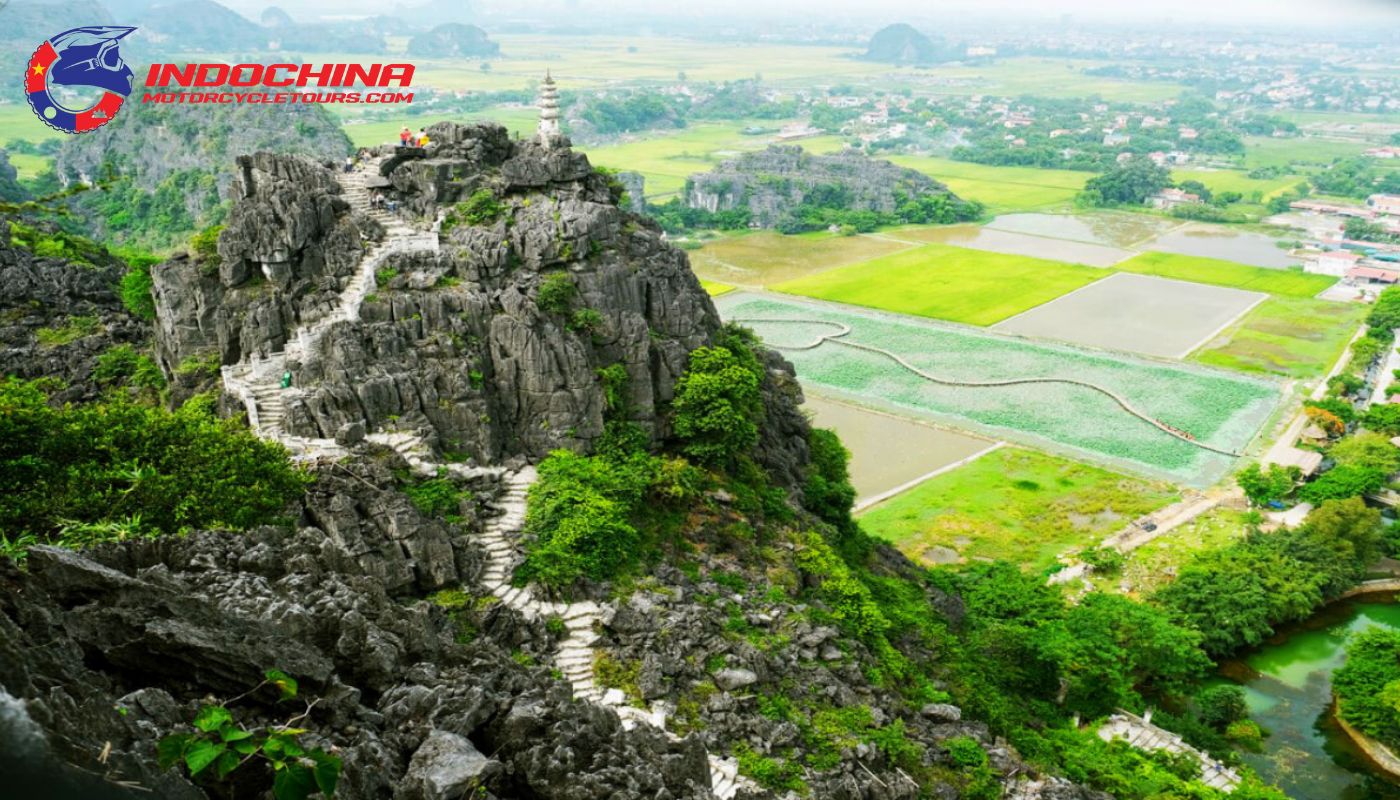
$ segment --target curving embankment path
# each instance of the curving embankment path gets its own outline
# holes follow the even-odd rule
[[[994,388],[1038,384],[1063,384],[1087,389],[1107,397],[1132,416],[1179,440],[1201,449],[1234,458],[1241,457],[1245,454],[1207,444],[1137,409],[1125,398],[1109,389],[1092,383],[1066,378],[1024,378],[993,381],[962,381],[938,377],[915,366],[893,351],[844,339],[853,330],[843,323],[821,320],[758,318],[733,318],[733,322],[745,324],[764,324],[779,323],[828,326],[838,330],[834,333],[820,335],[813,343],[802,345],[766,345],[779,350],[801,351],[814,350],[827,342],[873,353],[893,361],[902,368],[930,382],[947,386],[971,388]]]

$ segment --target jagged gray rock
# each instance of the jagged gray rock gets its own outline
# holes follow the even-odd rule
[[[288,365],[297,391],[287,397],[284,426],[291,435],[330,440],[346,424],[363,423],[367,431],[396,430],[420,433],[432,448],[491,464],[516,455],[539,457],[558,447],[590,448],[603,431],[604,393],[599,370],[615,364],[626,370],[630,418],[658,442],[668,434],[663,411],[691,350],[714,341],[722,324],[681,251],[666,244],[657,225],[619,209],[613,186],[580,152],[512,139],[500,125],[432,125],[428,148],[386,148],[377,190],[402,208],[403,220],[425,226],[445,214],[439,254],[397,253],[387,260],[355,320],[333,324],[314,349]],[[339,174],[305,159],[260,154],[241,160],[228,227],[220,238],[218,275],[209,261],[178,257],[155,269],[161,363],[169,370],[193,354],[215,352],[224,364],[285,351],[292,330],[329,316],[379,226],[343,202]],[[806,422],[792,405],[801,393],[782,359],[769,355],[772,422],[757,452],[792,487],[800,484]],[[561,307],[540,307],[539,290],[552,275],[567,277],[573,296]],[[489,191],[492,207],[474,216],[454,208]]]
[[[931,196],[944,196],[953,208],[967,208],[970,216],[972,207],[949,190],[947,186],[919,172],[861,154],[812,155],[795,145],[773,145],[764,150],[745,153],[704,173],[693,175],[687,180],[684,201],[688,206],[713,212],[747,208],[753,224],[767,228],[782,228],[795,223],[792,213],[800,204],[814,202],[847,210],[894,213],[903,201]]]

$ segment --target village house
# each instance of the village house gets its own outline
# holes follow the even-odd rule
[[[1400,147],[1390,146],[1367,149],[1364,153],[1368,157],[1384,159],[1391,159],[1400,157]]]
[[[1340,277],[1344,276],[1362,260],[1362,254],[1343,250],[1336,250],[1319,253],[1305,264],[1305,272]]]
[[[1156,209],[1167,210],[1183,205],[1190,205],[1199,204],[1201,200],[1199,195],[1174,188],[1165,188],[1148,199],[1148,203]]]
[[[1178,132],[1179,138],[1185,140],[1196,140],[1199,136],[1199,132],[1195,129],[1191,127],[1181,127]]]

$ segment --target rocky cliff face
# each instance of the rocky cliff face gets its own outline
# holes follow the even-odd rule
[[[444,215],[438,256],[407,254],[388,262],[355,322],[338,323],[305,361],[289,365],[302,396],[289,402],[288,427],[298,436],[331,437],[345,423],[421,432],[441,450],[489,464],[513,455],[541,456],[558,446],[586,449],[602,433],[604,396],[599,370],[618,364],[626,370],[631,417],[657,440],[667,434],[661,413],[692,349],[711,342],[721,322],[680,251],[667,245],[655,224],[616,207],[618,188],[573,150],[512,141],[500,126],[439,124],[429,130],[433,146],[397,154],[384,164],[380,191],[424,223]],[[210,350],[228,365],[249,354],[281,352],[291,331],[328,314],[370,239],[382,237],[378,224],[351,210],[341,197],[335,173],[306,160],[262,154],[241,160],[235,202],[219,244],[219,265],[181,258],[155,268],[161,358],[167,367]]]
[[[522,666],[549,645],[551,634],[501,605],[473,604],[452,613],[415,597],[474,579],[483,557],[462,535],[494,491],[488,481],[462,506],[463,522],[449,526],[423,516],[397,492],[385,466],[357,465],[321,477],[299,511],[300,526],[239,534],[207,533],[105,547],[79,554],[45,547],[32,551],[26,572],[0,562],[0,742],[24,743],[0,753],[0,765],[23,797],[125,797],[198,798],[244,796],[236,787],[208,788],[155,764],[155,739],[188,723],[207,696],[234,697],[257,685],[272,664],[295,678],[314,709],[300,724],[313,730],[305,743],[335,750],[346,766],[335,796],[349,800],[442,800],[464,796],[569,800],[600,797],[706,799],[709,775],[699,741],[669,742],[655,729],[623,730],[612,712],[571,700],[569,689],[543,668]],[[283,721],[303,711],[305,703],[279,703],[274,692],[256,692],[230,706],[243,725]]]
[[[116,289],[125,266],[102,253],[91,253],[96,263],[76,264],[64,258],[36,256],[31,249],[10,242],[16,235],[7,229],[0,239],[0,376],[14,376],[26,379],[56,377],[66,385],[54,398],[61,403],[95,398],[101,389],[92,377],[98,356],[115,344],[140,344],[148,337],[147,326],[123,308]]]
[[[182,244],[192,231],[220,221],[222,202],[231,198],[236,156],[261,151],[305,155],[318,160],[340,161],[351,150],[349,141],[332,115],[316,104],[252,104],[198,105],[145,103],[134,113],[121,114],[105,127],[101,137],[67,137],[55,160],[55,172],[64,183],[105,181],[103,188],[80,195],[72,203],[98,237],[107,242],[128,241],[161,246]]]
[[[798,146],[771,146],[764,150],[743,154],[739,158],[725,162],[709,172],[690,176],[685,192],[685,204],[713,212],[747,208],[754,223],[761,227],[778,227],[791,220],[794,210],[805,204],[850,211],[895,212],[902,202],[930,195],[945,195],[957,206],[966,205],[943,184],[918,172],[885,161],[855,154],[811,155]]]

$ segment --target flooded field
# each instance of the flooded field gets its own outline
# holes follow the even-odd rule
[[[1037,213],[1006,214],[997,217],[986,226],[993,229],[1036,236],[1068,240],[1119,248],[1127,248],[1144,243],[1180,225],[1176,221],[1144,215],[1114,212],[1094,212],[1074,215]]]
[[[996,330],[1023,335],[1171,358],[1182,358],[1268,297],[1264,294],[1143,275],[1119,273],[996,324]]]
[[[1126,250],[1087,242],[1053,238],[999,229],[990,226],[964,225],[903,229],[890,232],[891,237],[914,241],[945,244],[1012,255],[1020,255],[1107,268],[1133,255]],[[1054,216],[1050,215],[1017,215],[1022,216]]]
[[[1248,265],[1281,269],[1300,265],[1302,261],[1277,245],[1277,239],[1271,236],[1255,233],[1233,230],[1223,227],[1196,223],[1164,234],[1148,245],[1145,249],[1227,260]]]
[[[994,444],[988,440],[938,428],[930,425],[824,398],[808,391],[803,408],[812,413],[814,426],[835,429],[852,455],[850,465],[852,482],[857,492],[857,507],[871,499],[988,449]]]

